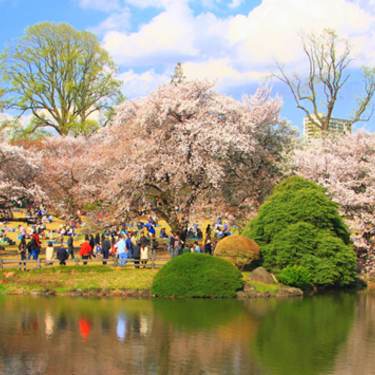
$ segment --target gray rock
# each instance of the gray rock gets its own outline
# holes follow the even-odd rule
[[[274,280],[272,276],[266,269],[262,267],[259,267],[250,273],[248,280],[265,283],[266,284],[273,284],[274,282]]]
[[[303,296],[304,293],[303,292],[301,289],[293,287],[289,288],[288,289],[288,293],[289,291],[290,295],[295,296]]]
[[[82,291],[81,291],[78,290],[73,292],[69,295],[73,297],[78,297],[83,296],[83,295]]]
[[[151,296],[151,290],[149,289],[143,289],[139,290],[139,297],[148,298],[152,297]]]
[[[249,293],[242,291],[238,291],[240,292],[237,292],[236,296],[238,299],[249,298],[250,298],[250,297]]]
[[[125,291],[124,291],[126,296],[129,297],[138,297],[139,293],[139,290],[137,289],[125,289]]]
[[[42,290],[31,290],[30,293],[30,295],[44,295],[44,291]]]
[[[243,291],[246,292],[251,292],[256,290],[256,288],[252,285],[246,282],[244,282],[243,285]]]

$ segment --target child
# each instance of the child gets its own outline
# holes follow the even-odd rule
[[[95,252],[97,256],[98,255],[102,253],[102,249],[100,245],[101,244],[97,244],[95,248]]]

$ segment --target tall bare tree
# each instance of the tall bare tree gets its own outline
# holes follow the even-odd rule
[[[339,94],[350,77],[349,70],[349,66],[354,58],[349,40],[340,38],[333,29],[325,29],[321,35],[316,35],[312,34],[305,36],[301,35],[303,50],[308,60],[309,70],[306,76],[302,76],[297,73],[288,74],[284,65],[276,60],[276,67],[279,72],[272,75],[287,84],[292,93],[298,108],[302,109],[311,122],[318,128],[323,131],[327,131],[332,117],[333,111],[338,100]],[[375,69],[363,66],[362,69],[363,75],[364,93],[357,97],[357,102],[348,125],[351,125],[359,121],[368,121],[374,111],[374,107],[372,101],[375,91]]]

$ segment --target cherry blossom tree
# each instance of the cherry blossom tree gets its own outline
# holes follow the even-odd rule
[[[366,251],[365,270],[370,276],[375,277],[375,250],[373,240],[375,225],[375,134],[368,133],[363,131],[358,131],[352,134],[331,134],[325,139],[314,139],[301,150],[296,150],[294,161],[296,172],[302,176],[317,183],[326,188],[330,197],[340,205],[341,211],[351,231],[351,238],[356,247]]]
[[[78,202],[81,200],[80,191],[81,184],[85,183],[85,195],[92,197],[96,185],[90,184],[92,175],[89,171],[95,169],[95,165],[89,156],[91,151],[92,143],[91,138],[80,136],[76,137],[70,136],[51,136],[42,141],[43,159],[43,178],[42,183],[45,190],[51,199],[56,199],[61,205],[65,212],[73,213],[76,208],[81,206]],[[88,162],[90,162],[90,167],[88,167]]]
[[[4,209],[9,207],[9,203],[24,199],[45,199],[46,197],[40,186],[41,166],[42,158],[40,152],[33,150],[26,150],[25,148],[9,144],[0,134],[0,208]]]
[[[231,188],[228,183],[235,180],[245,182],[244,177],[251,169],[251,159],[255,160],[259,147],[259,141],[255,134],[259,130],[277,122],[282,105],[279,99],[270,97],[270,91],[265,87],[261,87],[253,97],[245,99],[242,103],[212,90],[213,84],[206,81],[182,82],[175,84],[163,85],[146,97],[139,100],[126,101],[117,108],[117,113],[112,124],[98,131],[96,143],[100,145],[92,155],[95,159],[95,166],[106,173],[97,173],[101,178],[101,200],[105,204],[129,215],[138,215],[151,209],[160,217],[166,220],[174,231],[184,232],[190,219],[204,211],[207,217],[207,211],[225,213],[230,205],[230,200],[226,199]],[[252,197],[252,190],[247,183],[246,191],[250,201]],[[239,188],[241,184],[232,184],[232,191]],[[258,163],[254,168],[262,169],[262,165]],[[240,198],[241,204],[246,200]]]

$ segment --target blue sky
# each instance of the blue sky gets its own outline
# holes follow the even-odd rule
[[[351,79],[342,93],[334,115],[338,117],[348,117],[355,102],[355,96],[361,92],[359,68],[363,65],[375,67],[375,2],[370,0],[170,0],[0,0],[0,44],[2,48],[8,40],[23,36],[25,27],[43,21],[66,22],[81,30],[89,30],[97,34],[120,68],[120,76],[124,81],[123,92],[129,98],[146,95],[160,84],[168,82],[177,62],[181,62],[188,80],[207,78],[216,81],[216,90],[240,100],[243,94],[252,95],[260,84],[269,76],[274,59],[283,62],[289,71],[305,72],[307,68],[301,49],[299,33],[318,33],[325,28],[334,28],[339,35],[350,40],[355,58],[351,65]],[[274,95],[279,94],[285,103],[281,115],[301,130],[304,113],[298,110],[288,89],[279,81],[272,81]],[[360,123],[357,127],[365,126],[370,131],[375,132],[375,114],[368,124]]]

